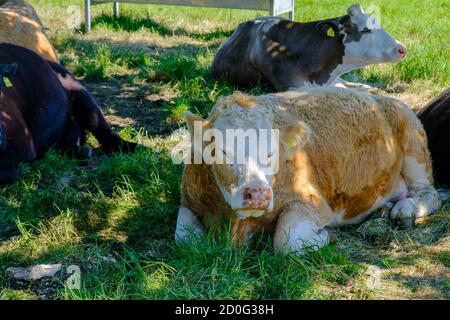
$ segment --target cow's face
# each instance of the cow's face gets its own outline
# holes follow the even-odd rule
[[[379,26],[378,22],[374,20],[375,18],[365,13],[362,9],[360,5],[353,5],[348,10],[348,15],[343,17],[339,23],[340,32],[344,34],[345,55],[343,59],[343,63],[354,64],[373,64],[387,62],[395,62],[404,58],[408,49],[387,32]]]
[[[308,130],[303,123],[297,123],[281,130],[273,130],[271,115],[269,114],[250,99],[242,95],[235,95],[223,98],[216,104],[215,115],[207,122],[203,121],[203,127],[213,129],[220,134],[215,134],[214,142],[204,147],[214,149],[215,162],[210,165],[216,182],[225,200],[239,218],[258,217],[273,210],[274,204],[274,197],[272,187],[274,175],[277,173],[280,155],[287,148],[282,137],[287,137],[291,148],[303,144],[306,140]],[[188,116],[187,120],[192,123],[193,119]],[[217,139],[217,135],[222,138],[222,142]],[[205,139],[210,141],[210,136]]]

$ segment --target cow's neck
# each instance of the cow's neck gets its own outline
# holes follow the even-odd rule
[[[368,64],[360,63],[347,63],[343,62],[345,63],[340,64],[331,72],[330,77],[327,82],[326,84],[329,85],[335,82],[337,78],[344,74],[363,67],[367,65]]]

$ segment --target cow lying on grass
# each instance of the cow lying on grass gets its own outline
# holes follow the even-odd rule
[[[422,123],[427,134],[429,147],[431,154],[436,182],[450,186],[450,102],[450,87],[440,95],[429,103],[419,112],[418,116]]]
[[[24,1],[20,0],[0,0],[0,43],[4,42],[19,45],[29,49],[39,54],[45,59],[55,62],[59,62],[56,52],[45,33],[45,29],[40,20],[36,12],[32,6]]]
[[[277,250],[301,252],[304,245],[322,246],[328,243],[330,237],[326,227],[360,223],[378,208],[391,201],[396,202],[390,213],[390,218],[401,228],[410,228],[417,218],[431,214],[442,205],[433,186],[432,171],[425,133],[417,117],[407,106],[392,98],[371,95],[355,90],[330,87],[317,87],[297,92],[293,91],[256,97],[245,96],[239,93],[219,99],[207,120],[191,114],[186,115],[194,149],[182,176],[182,193],[175,237],[178,241],[187,239],[191,232],[202,233],[224,220],[231,220],[232,239],[237,243],[246,243],[254,233],[265,232],[274,233],[274,245]],[[274,133],[266,145],[257,143],[258,156],[252,153],[249,141],[242,141],[242,133],[237,130],[279,129],[279,144]],[[211,154],[215,162],[200,161]],[[212,136],[208,128],[220,133]],[[267,170],[267,165],[280,170]],[[264,137],[262,130],[257,139]]]
[[[261,18],[241,24],[230,38],[219,50],[214,58],[212,69],[214,75],[218,77],[226,77],[234,84],[244,87],[250,87],[256,84],[259,80],[270,83],[277,91],[284,91],[292,87],[299,87],[309,83],[323,85],[343,83],[338,77],[347,72],[372,64],[400,61],[406,54],[406,48],[383,29],[377,27],[372,17],[362,11],[360,5],[353,5],[348,10],[348,14],[337,18],[305,23],[300,23],[276,17]]]
[[[0,184],[12,182],[15,178],[17,169],[20,163],[33,160],[44,155],[49,148],[53,147],[64,150],[75,149],[85,141],[85,130],[92,132],[104,149],[112,151],[121,149],[128,150],[135,150],[135,144],[124,141],[115,133],[111,129],[90,93],[63,67],[55,63],[44,60],[39,56],[30,50],[10,44],[0,44],[0,100]]]

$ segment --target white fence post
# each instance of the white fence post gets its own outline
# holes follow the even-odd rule
[[[292,8],[291,6],[291,11],[289,13],[289,19],[293,21],[295,17],[295,0],[292,0],[291,2],[292,4],[291,3]]]
[[[91,0],[85,0],[85,31],[86,33],[91,31]]]
[[[113,7],[114,16],[117,18],[118,16],[119,18],[119,2],[114,2]]]

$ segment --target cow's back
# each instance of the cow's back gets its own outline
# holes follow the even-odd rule
[[[423,124],[428,138],[428,143],[432,158],[436,181],[450,186],[450,151],[449,147],[450,141],[450,87],[436,98],[427,104],[417,115]]]
[[[252,67],[249,59],[250,52],[252,47],[255,42],[255,38],[257,35],[257,29],[260,22],[253,20],[240,24],[232,35],[218,51],[214,57],[212,68],[213,76],[227,78],[232,82],[240,86],[245,87],[256,84],[260,79],[260,75],[258,71]]]
[[[337,213],[341,212],[343,220],[353,220],[357,215],[370,209],[380,197],[386,196],[392,189],[400,173],[405,152],[404,148],[407,130],[411,130],[412,135],[418,131],[413,112],[398,101],[387,97],[377,97],[349,89],[329,88],[308,90],[301,92],[289,92],[270,96],[269,102],[275,115],[274,122],[279,129],[295,121],[304,121],[311,130],[310,140],[303,149],[298,151],[293,159],[284,165],[280,163],[280,170],[276,180],[281,188],[291,188],[291,194],[284,192],[285,199],[277,204],[281,207],[298,197],[310,197],[306,190],[320,190],[320,195],[327,200],[332,212]],[[305,179],[311,184],[310,188],[305,188]]]
[[[37,53],[44,58],[51,61],[59,62],[59,60],[55,50],[45,33],[45,29],[40,20],[36,12],[32,6],[24,1],[11,0],[1,5],[0,3],[0,42],[10,43],[22,46],[31,50]]]

